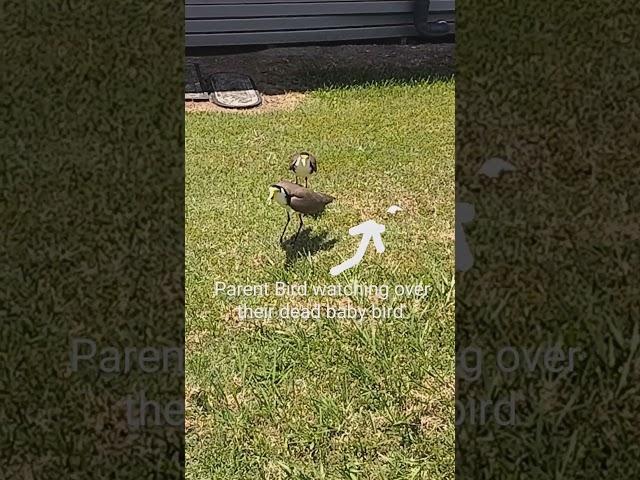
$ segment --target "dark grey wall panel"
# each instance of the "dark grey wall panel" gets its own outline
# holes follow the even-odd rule
[[[312,15],[353,14],[413,12],[413,1],[375,1],[353,2],[347,1],[343,2],[283,3],[235,5],[187,5],[186,10],[186,18],[223,18],[289,16]]]
[[[429,10],[430,12],[434,12],[447,11],[451,12],[455,11],[455,0],[431,0]]]
[[[216,5],[233,5],[256,4],[266,4],[289,3],[337,3],[371,1],[387,2],[392,1],[406,1],[404,0],[186,0],[185,5],[201,5],[205,4]]]
[[[361,3],[367,0],[222,0],[218,1],[214,0],[185,0],[186,6],[197,5],[215,5],[219,6],[224,5],[241,6],[246,5],[267,4],[316,3],[332,4],[341,3]],[[455,9],[455,0],[431,0],[430,11],[451,11]],[[407,0],[372,0],[376,3],[394,3],[401,2],[406,3]]]
[[[186,0],[185,5],[200,5],[204,4],[219,5],[257,4],[291,3],[333,3],[356,2],[369,1],[367,0]],[[396,1],[405,1],[403,0],[368,0],[371,1],[385,2]]]
[[[293,31],[261,32],[239,33],[199,34],[187,35],[186,42],[186,47],[266,44],[283,44],[300,42],[345,41],[349,40],[402,37],[415,34],[414,26],[374,27]]]
[[[342,41],[415,36],[419,34],[413,24],[413,11],[416,3],[411,0],[186,0],[185,18],[186,24],[186,46],[218,46],[311,43],[327,41]],[[430,22],[445,21],[452,25],[455,21],[455,0],[432,0],[430,10]]]
[[[346,27],[408,25],[412,23],[414,17],[409,13],[404,14],[374,15],[332,15],[292,17],[283,18],[279,17],[250,18],[240,19],[221,19],[187,20],[186,28],[189,33],[215,33],[259,31],[297,30]]]
[[[214,0],[186,0],[184,4],[189,5],[240,5],[263,4],[292,3],[350,3],[348,2],[356,3],[364,1],[362,0],[222,0],[218,1]],[[451,10],[455,0],[432,0],[431,3],[430,10]],[[378,3],[391,3],[406,0],[372,0]]]

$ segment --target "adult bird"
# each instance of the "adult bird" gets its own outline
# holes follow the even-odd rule
[[[294,171],[296,183],[298,183],[298,178],[304,177],[305,181],[305,187],[308,188],[308,179],[313,173],[317,172],[317,161],[315,157],[308,152],[301,152],[293,155],[290,162],[289,170]]]
[[[286,209],[287,215],[287,220],[280,238],[281,244],[291,219],[291,210],[299,215],[300,223],[293,241],[295,242],[303,226],[303,216],[306,215],[316,216],[322,213],[327,205],[336,199],[330,195],[313,191],[294,183],[284,180],[270,186],[269,189],[270,193],[267,202],[271,203],[275,200],[276,203]]]

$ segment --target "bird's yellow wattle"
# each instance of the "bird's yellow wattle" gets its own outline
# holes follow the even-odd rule
[[[277,189],[273,187],[270,187],[269,190],[270,193],[268,198],[267,200],[267,204],[271,204],[274,196],[277,191]]]

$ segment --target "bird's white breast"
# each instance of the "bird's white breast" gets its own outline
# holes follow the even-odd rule
[[[286,196],[282,191],[276,191],[274,195],[274,200],[280,205],[284,207],[288,207],[287,203]]]
[[[311,173],[311,165],[309,160],[304,158],[301,158],[296,161],[295,167],[295,173],[299,176],[309,176]]]

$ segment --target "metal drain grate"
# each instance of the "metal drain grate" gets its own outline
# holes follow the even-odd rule
[[[210,100],[214,103],[225,108],[232,108],[239,109],[257,107],[262,103],[262,99],[260,95],[257,91],[253,81],[248,75],[233,73],[215,73],[210,78],[211,91]]]
[[[207,86],[202,77],[199,65],[197,63],[193,64],[187,64],[185,68],[185,100],[193,100],[204,101],[209,100],[209,94],[210,88]]]

